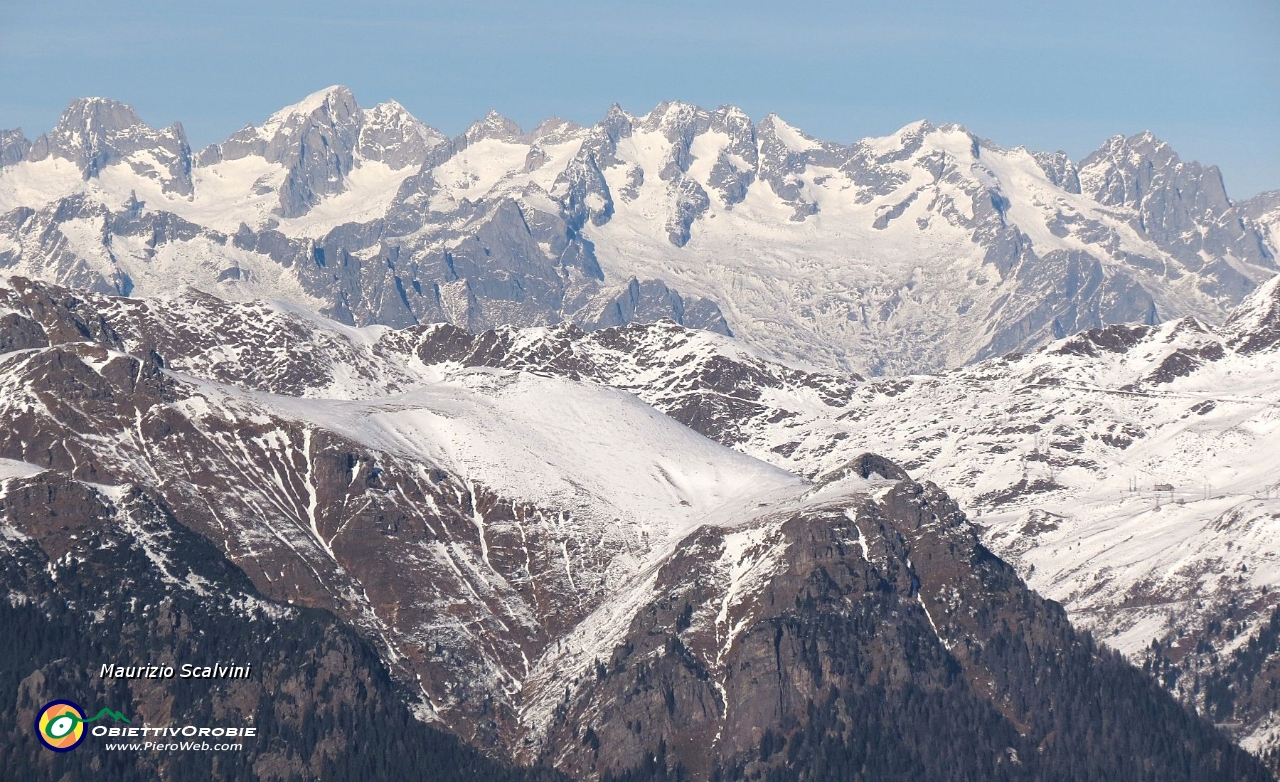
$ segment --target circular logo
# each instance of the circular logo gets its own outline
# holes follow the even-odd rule
[[[38,712],[35,722],[35,728],[38,738],[45,747],[56,752],[66,752],[72,750],[83,741],[85,733],[85,714],[76,703],[66,700],[56,700],[48,703]]]

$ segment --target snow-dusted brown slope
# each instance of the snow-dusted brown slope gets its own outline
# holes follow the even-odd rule
[[[61,481],[119,498],[144,490],[179,524],[212,542],[270,600],[330,610],[375,645],[418,714],[498,756],[545,760],[583,780],[636,768],[642,775],[680,767],[699,780],[720,769],[777,767],[795,773],[847,764],[940,780],[957,768],[1016,779],[1093,778],[1123,755],[1140,777],[1266,779],[1259,766],[1130,667],[1072,630],[1061,610],[1037,597],[977,540],[978,530],[938,487],[917,483],[886,459],[861,455],[812,480],[716,443],[636,397],[654,383],[675,397],[738,399],[767,406],[800,399],[811,409],[847,405],[867,382],[778,366],[718,335],[662,324],[586,333],[567,327],[472,334],[447,326],[351,329],[302,312],[188,294],[163,300],[118,299],[15,278],[0,290],[0,494],[19,492],[37,506],[45,495],[31,481]],[[1114,704],[1110,718],[1076,720],[1083,702]],[[605,382],[609,366],[631,379],[626,392]],[[873,751],[843,735],[880,736]],[[746,443],[760,419],[744,414]],[[124,523],[114,534],[148,539]],[[503,357],[529,362],[522,368],[500,366]],[[715,414],[696,424],[713,434]]]
[[[817,477],[865,450],[884,454],[948,490],[983,526],[985,543],[1015,565],[1034,588],[1065,605],[1075,621],[1137,660],[1151,655],[1154,641],[1185,675],[1165,677],[1187,699],[1233,725],[1251,748],[1275,743],[1274,697],[1268,698],[1280,653],[1265,651],[1266,666],[1254,671],[1257,697],[1239,697],[1239,712],[1197,683],[1236,665],[1233,655],[1270,622],[1280,584],[1280,472],[1275,457],[1280,432],[1280,280],[1272,280],[1245,300],[1218,329],[1189,318],[1157,326],[1113,326],[1063,339],[1027,355],[1014,355],[935,375],[872,380],[780,366],[718,335],[693,332],[669,323],[598,331],[500,331],[474,336],[436,326],[419,352],[430,361],[521,368],[584,378],[630,391],[707,436],[801,475]]]

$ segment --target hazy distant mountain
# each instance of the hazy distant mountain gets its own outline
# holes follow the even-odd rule
[[[1078,165],[1064,155],[1000,149],[960,127],[913,123],[892,136],[843,145],[817,141],[772,114],[757,123],[732,106],[713,111],[668,102],[639,117],[614,106],[591,128],[551,119],[528,133],[494,112],[452,140],[416,120],[395,102],[361,110],[347,89],[333,86],[192,157],[180,125],[153,132],[125,105],[100,99],[75,101],[52,132],[30,144],[16,131],[0,137],[0,268],[101,292],[154,295],[194,286],[225,297],[283,299],[352,324],[406,325],[443,321],[474,330],[572,321],[589,328],[670,317],[682,324],[730,333],[781,358],[874,374],[930,370],[1029,348],[1092,326],[1196,316],[1213,323],[1258,283],[1275,274],[1274,205],[1230,201],[1216,168],[1185,162],[1150,134],[1113,139]]]

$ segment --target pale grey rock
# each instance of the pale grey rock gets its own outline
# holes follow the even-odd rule
[[[675,211],[668,219],[666,226],[668,240],[677,247],[682,247],[690,241],[692,224],[710,208],[710,200],[708,194],[696,180],[681,174],[667,186],[675,197]]]
[[[885,209],[877,215],[872,224],[872,227],[877,230],[885,230],[891,222],[899,218],[916,200],[920,191],[913,191],[903,200]]]
[[[1007,254],[1003,260],[1007,265],[1010,255],[1016,259],[1015,265],[1008,269],[1016,284],[1013,292],[1001,301],[991,316],[993,336],[978,353],[977,360],[1024,351],[1051,339],[1058,339],[1087,329],[1122,323],[1154,324],[1159,318],[1152,296],[1129,275],[1122,272],[1106,275],[1098,259],[1087,253],[1055,250],[1042,257],[1037,256],[1026,237],[1020,237],[1015,246],[1001,245]]]
[[[359,107],[349,89],[337,85],[307,97],[300,103],[277,112],[260,127],[246,126],[221,144],[202,151],[196,160],[201,167],[225,160],[236,160],[252,155],[283,166],[287,172],[279,191],[281,217],[300,217],[326,197],[345,191],[347,178],[360,161],[376,161],[398,170],[408,167],[420,167],[449,142],[444,135],[414,118],[398,103],[390,101],[366,110]]]
[[[611,191],[594,155],[578,155],[558,178],[553,189],[561,198],[568,221],[574,231],[579,231],[588,221],[597,226],[604,225],[613,215],[614,205]]]
[[[217,152],[205,151],[200,156],[201,165],[206,165],[219,160],[234,160],[253,155],[284,166],[287,173],[279,191],[281,217],[300,217],[326,196],[342,192],[345,188],[345,179],[355,164],[355,150],[359,140],[362,116],[350,91],[343,87],[333,87],[308,97],[301,103],[276,113],[261,127],[246,127],[219,145]]]
[[[86,180],[96,177],[104,168],[117,163],[126,163],[137,175],[156,181],[164,192],[191,197],[194,190],[191,174],[192,154],[180,122],[160,131],[146,126],[130,105],[101,98],[85,98],[72,101],[53,130],[37,139],[28,150],[27,159],[37,161],[53,157],[69,160],[79,168]]]
[[[280,190],[281,215],[287,218],[301,216],[326,196],[345,190],[344,180],[354,166],[354,151],[359,135],[359,116],[355,102],[348,91],[341,89],[333,92],[320,108],[305,117],[296,115],[290,119],[289,132],[278,132],[268,145],[267,158],[286,164],[288,171]]]
[[[1051,182],[1069,193],[1077,194],[1081,192],[1078,169],[1067,153],[1061,151],[1050,153],[1032,151],[1031,155]]]
[[[1129,207],[1137,212],[1132,225],[1155,242],[1163,250],[1175,257],[1186,269],[1202,276],[1201,290],[1236,302],[1277,269],[1276,262],[1257,227],[1248,222],[1227,196],[1219,168],[1181,160],[1171,147],[1146,131],[1133,137],[1114,136],[1078,166],[1082,191],[1104,205]],[[1231,255],[1238,263],[1205,259],[1204,253],[1216,259]]]
[[[0,167],[12,165],[25,159],[31,147],[31,143],[25,136],[21,128],[9,130],[0,130]]]
[[[1259,232],[1272,258],[1280,258],[1280,189],[1261,193],[1238,205],[1240,212],[1253,228]]]
[[[39,210],[23,207],[0,216],[0,234],[11,239],[12,247],[0,247],[0,271],[23,263],[25,268],[41,277],[67,286],[102,294],[127,295],[132,289],[132,284],[127,275],[118,270],[104,270],[80,255],[62,231],[61,225],[72,220],[103,220],[107,213],[105,208],[93,203],[80,194],[56,201]],[[104,234],[101,241],[104,252],[110,253],[109,238]]]
[[[602,226],[611,219],[615,207],[612,194],[602,170],[621,163],[616,156],[617,142],[633,133],[633,120],[617,104],[613,104],[602,122],[588,130],[576,155],[556,178],[551,194],[563,204],[565,219],[571,235],[577,236],[589,220],[593,225]],[[556,131],[562,135],[571,132],[576,128],[560,125]],[[628,191],[631,198],[635,193]]]
[[[718,304],[710,299],[694,296],[684,299],[685,306],[681,323],[689,328],[707,330],[730,336],[734,335]]]
[[[847,160],[841,167],[841,172],[860,188],[859,201],[866,204],[878,197],[889,195],[907,183],[909,176],[904,172],[887,164],[892,161],[883,160],[869,144],[858,142],[851,147]]]
[[[607,300],[597,313],[581,312],[576,320],[589,330],[626,325],[632,323],[649,323],[667,319],[691,328],[697,328],[733,336],[718,307],[707,299],[695,297],[687,301],[677,292],[659,280],[639,280],[633,276],[618,293]]]
[[[710,115],[710,130],[725,134],[730,142],[719,153],[709,175],[709,185],[717,193],[728,209],[744,200],[751,185],[755,180],[759,162],[759,148],[754,125],[744,111],[734,106],[722,106]]]
[[[1280,217],[1280,190],[1272,190],[1263,192],[1239,204],[1240,211],[1247,218],[1257,221],[1270,219],[1274,220]]]
[[[827,142],[822,142],[807,136],[783,122],[777,115],[770,114],[763,119],[756,129],[758,148],[758,178],[767,183],[778,197],[793,207],[792,221],[800,221],[817,212],[818,205],[803,195],[810,164],[838,169],[847,164],[849,149]],[[797,139],[801,148],[794,148],[793,144]]]
[[[664,181],[671,181],[687,171],[694,158],[691,151],[691,146],[695,137],[709,131],[711,122],[710,114],[699,107],[677,101],[661,103],[642,119],[638,126],[640,130],[650,132],[659,131],[672,145],[657,175]]]
[[[552,117],[543,121],[533,128],[527,135],[528,140],[533,142],[560,143],[583,128],[577,123],[557,117]]]
[[[1234,311],[1224,325],[1223,332],[1232,348],[1243,354],[1261,353],[1280,349],[1280,275],[1263,284]]]
[[[627,181],[625,185],[619,189],[619,195],[625,201],[629,202],[634,200],[639,197],[640,188],[644,185],[644,170],[638,166],[629,166],[627,173]]]
[[[491,139],[511,143],[522,143],[526,141],[526,136],[518,124],[502,115],[495,110],[490,110],[484,118],[473,123],[463,134],[469,145],[482,140]]]
[[[429,152],[448,141],[445,135],[417,120],[396,101],[388,101],[363,111],[356,146],[356,153],[363,159],[381,162],[393,169],[398,170],[408,167],[420,167],[426,160]]]

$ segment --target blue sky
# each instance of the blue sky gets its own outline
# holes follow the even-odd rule
[[[640,114],[665,98],[713,106],[732,102],[757,118],[774,111],[813,135],[840,142],[888,133],[915,119],[960,123],[1002,145],[1065,150],[1079,159],[1110,135],[1150,130],[1172,143],[1184,158],[1219,164],[1234,198],[1280,187],[1280,3],[1274,0],[1027,2],[699,2],[468,2],[454,3],[261,0],[199,3],[143,0],[128,3],[0,0],[0,127],[22,126],[31,137],[50,128],[70,98],[97,94],[130,102],[156,127],[181,119],[195,147],[214,142],[317,89],[337,82],[351,87],[362,106],[395,97],[423,121],[454,134],[493,107],[527,127],[552,114],[591,124],[615,101]]]

